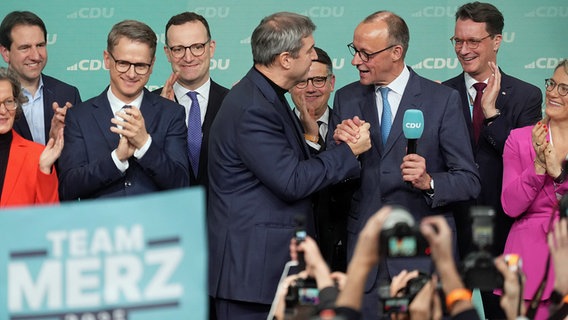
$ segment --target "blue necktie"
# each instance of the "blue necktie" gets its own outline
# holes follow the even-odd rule
[[[390,89],[386,87],[380,87],[379,89],[381,93],[383,105],[383,109],[381,119],[381,131],[383,146],[386,144],[390,130],[392,126],[392,114],[391,107],[388,101],[388,93]]]
[[[193,170],[194,175],[197,177],[198,173],[200,152],[201,148],[202,136],[200,108],[196,92],[190,90],[187,94],[192,101],[188,117],[188,134],[187,139],[190,162]]]

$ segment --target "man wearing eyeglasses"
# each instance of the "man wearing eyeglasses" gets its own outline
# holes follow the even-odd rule
[[[462,259],[474,249],[471,236],[471,224],[469,220],[469,208],[474,205],[490,206],[495,210],[494,229],[499,231],[494,233],[492,252],[496,256],[502,254],[508,233],[513,221],[503,211],[500,198],[502,185],[504,144],[512,129],[534,124],[541,119],[542,93],[537,87],[503,73],[497,66],[497,54],[502,42],[502,32],[504,25],[503,15],[496,7],[488,3],[475,2],[462,5],[455,14],[456,21],[454,35],[451,39],[457,57],[463,69],[461,74],[443,83],[457,90],[460,94],[461,108],[465,118],[467,129],[480,175],[481,185],[481,192],[474,202],[458,204],[454,213],[457,227],[459,252]],[[490,292],[482,294],[487,318],[504,318],[498,299]]]
[[[334,89],[335,81],[332,62],[328,54],[318,47],[314,47],[317,57],[313,60],[306,78],[297,84],[289,90],[295,106],[295,114],[300,119],[306,135],[306,141],[316,154],[326,149],[326,141],[333,136],[333,130],[329,131],[331,109],[329,105],[330,96]],[[358,179],[351,179],[322,190],[313,196],[314,200],[314,211],[316,219],[317,238],[321,253],[333,271],[346,271],[346,216],[348,212],[353,185],[358,184]]]
[[[125,20],[114,25],[108,36],[107,48],[104,52],[104,63],[110,74],[110,86],[105,89],[102,94],[68,110],[64,149],[60,158],[60,197],[67,200],[127,196],[189,186],[189,168],[186,145],[187,134],[183,107],[167,99],[151,93],[144,87],[148,81],[154,64],[157,38],[153,30],[145,24],[134,20]]]
[[[45,24],[40,17],[30,11],[13,11],[4,18],[0,26],[0,52],[5,62],[9,64],[9,68],[16,73],[22,85],[23,91],[28,100],[22,107],[24,112],[14,124],[14,130],[27,139],[45,145],[51,137],[55,139],[60,128],[65,127],[65,116],[68,108],[81,102],[81,98],[77,88],[52,77],[46,75],[42,73],[47,63],[48,58],[47,49],[47,32]]]
[[[166,43],[164,51],[173,71],[171,76],[166,82],[164,87],[153,91],[184,106],[186,113],[186,123],[188,127],[188,151],[190,162],[190,185],[202,185],[207,187],[208,183],[207,165],[208,161],[207,144],[208,146],[210,128],[222,102],[229,90],[210,79],[210,60],[214,55],[216,44],[211,38],[210,28],[207,20],[202,16],[193,12],[184,12],[170,18],[166,26]],[[193,101],[191,97],[194,91],[197,101]]]
[[[400,205],[407,208],[417,222],[427,215],[443,215],[454,229],[451,204],[460,201],[474,199],[479,192],[479,180],[460,107],[459,96],[456,91],[421,77],[405,64],[404,60],[409,44],[409,30],[403,19],[392,12],[378,11],[365,18],[355,29],[352,43],[348,45],[353,57],[351,64],[356,67],[360,77],[359,81],[349,84],[336,92],[333,110],[332,125],[357,116],[371,124],[372,148],[359,156],[361,164],[361,185],[354,195],[347,224],[348,236],[348,256],[352,255],[358,234],[368,219],[384,205]],[[431,260],[427,257],[413,256],[404,259],[388,258],[382,259],[378,267],[371,271],[366,285],[363,306],[364,319],[378,319],[383,310],[379,308],[378,288],[380,283],[388,282],[402,270],[432,270]],[[403,133],[403,119],[405,112],[411,108],[423,111],[423,135],[417,141],[416,153],[407,154],[407,140]],[[334,144],[328,144],[328,148],[332,148]]]

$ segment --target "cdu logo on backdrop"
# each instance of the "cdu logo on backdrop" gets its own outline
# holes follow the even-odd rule
[[[84,7],[77,10],[67,15],[67,19],[89,19],[112,18],[115,14],[115,8],[95,7]]]
[[[538,18],[568,18],[568,7],[554,6],[542,6],[528,12],[524,15],[525,17]]]
[[[230,9],[230,7],[196,7],[194,11],[199,14],[206,18],[225,18],[229,17]]]
[[[302,14],[307,16],[311,18],[336,18],[343,17],[344,15],[344,7],[339,7],[319,6],[314,6],[301,13]]]

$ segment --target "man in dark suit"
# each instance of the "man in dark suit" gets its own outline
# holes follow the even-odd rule
[[[504,144],[512,129],[535,124],[541,117],[542,94],[539,88],[504,73],[496,67],[497,53],[502,43],[502,32],[504,25],[503,15],[496,7],[488,3],[473,2],[462,5],[457,11],[454,35],[452,39],[457,57],[465,72],[443,83],[457,90],[461,98],[461,108],[464,115],[476,162],[480,173],[481,191],[478,198],[474,201],[457,205],[454,214],[456,222],[460,255],[463,258],[473,250],[471,222],[469,218],[469,208],[473,205],[489,206],[495,210],[494,236],[491,251],[496,256],[502,254],[508,233],[513,221],[503,211],[500,199],[502,186]],[[504,317],[499,304],[499,299],[490,293],[482,293],[487,316],[491,318]],[[480,115],[481,119],[479,129],[475,128],[475,113],[474,106],[478,93],[474,87],[476,83],[486,84],[487,88],[481,91]],[[498,96],[483,94],[491,92],[495,85]],[[494,315],[491,310],[500,312]]]
[[[404,58],[408,49],[409,31],[403,19],[391,12],[379,11],[369,16],[360,23],[355,30],[352,43],[348,45],[353,56],[352,64],[359,70],[360,80],[338,90],[335,95],[332,125],[356,116],[371,123],[372,149],[360,155],[361,167],[361,187],[355,192],[348,219],[348,256],[352,255],[357,236],[369,217],[384,205],[400,205],[409,209],[416,221],[427,215],[444,215],[452,227],[454,226],[450,203],[476,198],[479,191],[479,178],[473,159],[464,119],[459,106],[459,96],[456,91],[421,77],[405,65]],[[420,269],[427,272],[431,272],[431,260],[426,258],[388,259],[382,259],[377,269],[370,274],[367,284],[363,312],[366,319],[379,319],[379,300],[377,292],[379,282],[388,281],[402,270]],[[409,109],[422,110],[424,117],[424,132],[418,141],[416,154],[407,154],[407,141],[403,134],[402,125],[404,113]]]
[[[60,158],[60,197],[67,200],[77,199],[126,196],[189,186],[189,173],[186,146],[187,135],[184,120],[184,110],[180,105],[152,93],[144,88],[150,76],[154,62],[157,38],[153,30],[145,24],[137,21],[125,20],[114,25],[108,36],[107,48],[104,52],[104,63],[110,74],[110,85],[102,94],[83,103],[79,106],[68,110],[65,132],[65,146]]]
[[[293,13],[280,12],[264,18],[254,31],[251,38],[254,66],[231,90],[225,99],[211,129],[209,175],[210,179],[208,207],[209,265],[209,294],[215,298],[218,320],[266,319],[285,263],[289,260],[288,247],[296,227],[295,215],[305,216],[307,231],[312,235],[314,230],[310,194],[360,172],[356,156],[370,147],[368,124],[355,120],[360,139],[346,139],[349,143],[339,143],[334,150],[320,153],[312,157],[308,149],[300,124],[286,100],[285,93],[305,77],[315,56],[313,33],[315,26],[309,18]]]
[[[163,49],[172,67],[173,72],[163,88],[158,89],[153,92],[183,105],[186,111],[186,123],[188,125],[192,101],[188,94],[192,91],[197,93],[198,105],[200,109],[199,129],[195,130],[188,129],[188,136],[196,135],[200,143],[200,150],[198,154],[192,156],[190,147],[188,145],[190,160],[190,185],[199,185],[208,186],[208,176],[207,172],[209,135],[211,126],[222,102],[229,90],[210,79],[210,60],[214,55],[216,44],[212,39],[208,22],[204,17],[193,12],[185,12],[171,17],[166,26],[166,44]]]
[[[60,128],[64,127],[67,108],[82,102],[77,88],[42,73],[47,61],[47,32],[44,22],[34,13],[27,11],[15,11],[7,14],[0,26],[0,51],[5,62],[9,64],[9,68],[16,73],[22,85],[24,94],[28,98],[28,102],[23,105],[24,114],[14,123],[14,129],[25,138],[45,145],[50,138],[55,138]]]
[[[331,109],[328,103],[335,84],[335,79],[332,62],[328,54],[322,49],[315,47],[317,58],[313,60],[309,71],[305,79],[290,89],[290,94],[295,106],[295,114],[300,119],[305,132],[310,131],[310,126],[317,126],[318,133],[318,143],[306,140],[315,154],[324,151],[326,147],[325,141],[332,138],[333,134],[329,130]],[[346,219],[352,194],[353,185],[357,185],[359,179],[351,179],[324,189],[318,192],[313,196],[317,233],[317,240],[321,253],[332,270],[346,272]],[[306,112],[308,116],[302,116],[302,112]]]

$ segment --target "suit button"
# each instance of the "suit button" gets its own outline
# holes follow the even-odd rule
[[[130,187],[131,186],[131,182],[129,181],[125,181],[124,186],[126,187]]]

